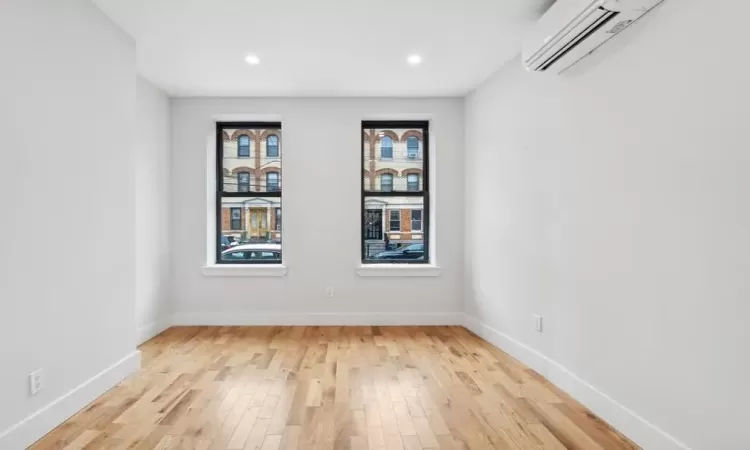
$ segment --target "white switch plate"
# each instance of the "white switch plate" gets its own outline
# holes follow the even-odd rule
[[[42,369],[38,369],[29,375],[29,383],[30,391],[31,395],[35,395],[42,390],[43,386],[43,373]]]
[[[535,322],[535,330],[540,333],[543,331],[543,320],[542,316],[535,314],[533,315]]]

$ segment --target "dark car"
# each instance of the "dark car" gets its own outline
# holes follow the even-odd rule
[[[413,244],[403,247],[391,250],[387,250],[374,255],[369,259],[388,260],[419,259],[424,257],[424,246],[421,242],[416,244]]]
[[[235,238],[223,235],[221,237],[221,247],[222,251],[226,250],[230,248],[232,243],[236,241],[233,239]]]

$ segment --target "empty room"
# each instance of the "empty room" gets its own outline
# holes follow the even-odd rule
[[[750,4],[737,0],[128,0],[0,0],[0,450],[183,449],[220,450],[750,450],[750,334],[744,320],[750,313],[750,69],[744,19]]]

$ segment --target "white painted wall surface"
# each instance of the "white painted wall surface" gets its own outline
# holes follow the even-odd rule
[[[163,330],[167,324],[165,314],[168,308],[169,262],[169,235],[171,231],[169,225],[170,133],[170,109],[168,96],[145,78],[138,76],[136,87],[137,125],[137,146],[135,166],[136,184],[136,316],[138,341],[142,342]]]
[[[463,103],[461,99],[173,99],[172,106],[172,231],[173,296],[176,323],[318,323],[456,321],[462,311],[463,181]],[[215,116],[248,117],[275,115],[281,119],[283,132],[283,253],[288,275],[280,278],[205,277],[200,270],[206,262],[207,142],[215,138]],[[356,271],[360,258],[361,119],[380,119],[428,118],[432,119],[431,138],[435,144],[434,203],[437,262],[443,269],[441,276],[432,278],[359,278]],[[335,287],[335,298],[326,297],[327,286]]]
[[[133,139],[135,108],[135,44],[87,0],[4,0],[0,9],[0,159],[0,203],[5,213],[0,221],[0,448],[14,450],[25,447],[108,388],[138,364],[138,354],[135,350],[135,263]],[[43,368],[46,386],[35,397],[29,395],[28,373]]]
[[[646,421],[693,449],[745,450],[750,440],[746,411],[750,398],[747,318],[750,314],[750,155],[747,130],[750,117],[750,63],[734,56],[748,53],[743,32],[750,5],[738,0],[720,3],[670,0],[566,76],[537,76],[525,72],[517,59],[485,83],[467,99],[466,217],[467,313],[495,330],[478,327],[575,395],[647,449],[681,448],[678,444],[646,425]],[[532,312],[544,315],[544,333],[535,333]],[[610,397],[612,401],[587,389],[584,381]],[[619,407],[617,403],[640,416],[641,420]]]

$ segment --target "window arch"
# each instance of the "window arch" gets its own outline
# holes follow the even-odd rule
[[[389,192],[393,191],[393,175],[388,173],[385,173],[380,175],[380,179],[381,189],[379,189],[383,192]]]
[[[414,173],[411,173],[407,175],[407,191],[419,191],[419,175]]]
[[[266,187],[267,192],[275,192],[280,190],[279,185],[279,172],[268,172],[266,175]]]
[[[266,151],[267,157],[279,157],[279,143],[278,136],[274,135],[269,135],[266,140]]]
[[[418,159],[419,155],[419,139],[415,136],[409,136],[406,141],[407,141],[407,159]]]
[[[249,136],[245,135],[238,136],[238,157],[250,157],[250,140]]]
[[[237,175],[237,180],[238,192],[250,192],[250,172],[239,172]]]
[[[389,136],[383,136],[380,141],[380,148],[381,156],[380,154],[381,159],[393,159],[393,139]]]

